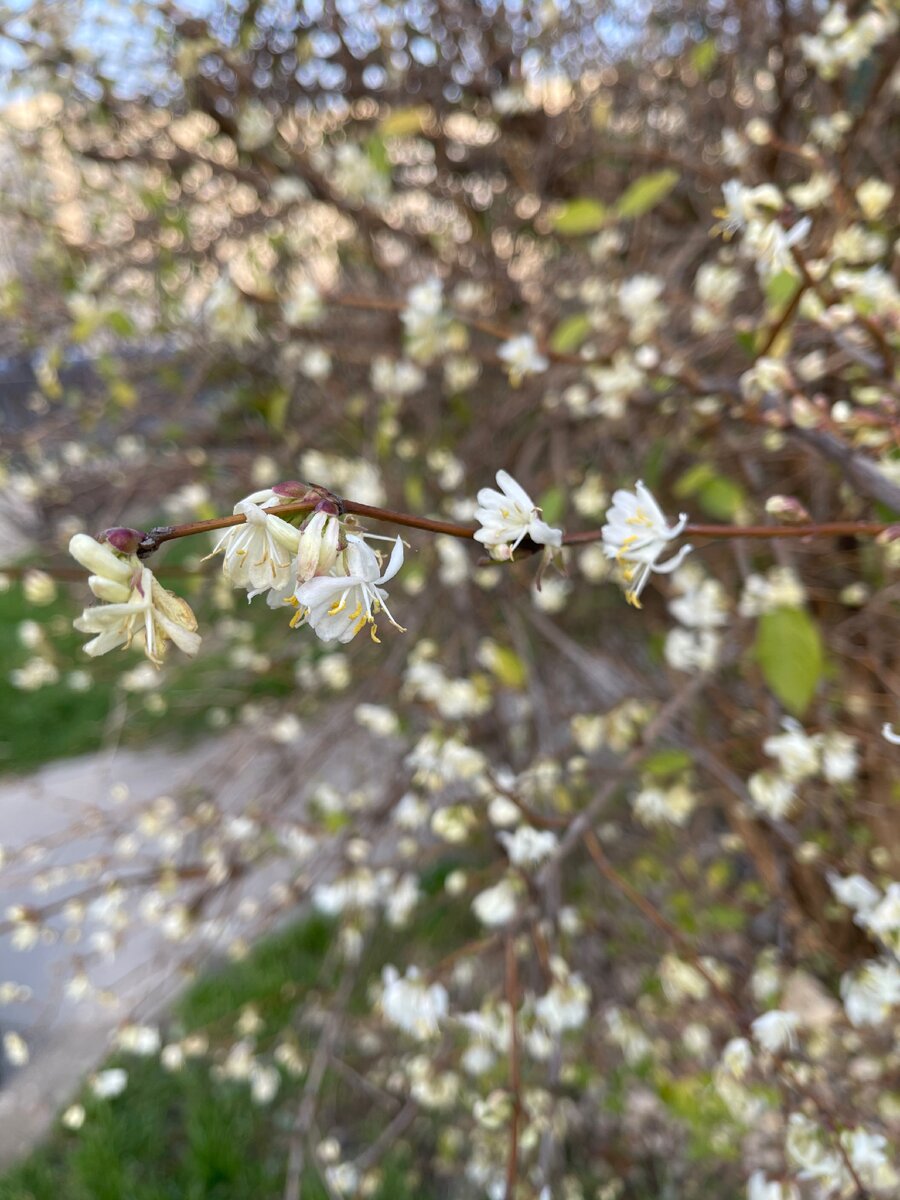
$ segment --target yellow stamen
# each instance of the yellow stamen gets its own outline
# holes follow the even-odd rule
[[[346,606],[346,596],[343,596],[340,600],[333,605],[328,611],[328,615],[336,615],[343,611]]]

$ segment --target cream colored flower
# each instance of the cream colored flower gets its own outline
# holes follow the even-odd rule
[[[87,581],[94,595],[105,603],[86,609],[74,623],[75,629],[97,635],[83,647],[90,656],[102,655],[121,645],[129,646],[136,636],[142,635],[146,656],[156,665],[160,665],[169,639],[190,655],[196,654],[200,644],[195,617],[188,604],[160,585],[149,568],[143,565],[132,550],[142,536],[139,531],[121,529],[107,531],[110,541],[101,543],[85,534],[75,534],[69,542],[70,553],[80,563],[93,572]],[[116,552],[113,542],[125,548],[120,552]]]
[[[680,536],[688,519],[686,514],[681,514],[675,526],[668,526],[665,516],[652,495],[642,482],[638,481],[633,493],[621,488],[614,493],[612,506],[607,513],[602,535],[606,556],[616,560],[621,570],[626,587],[626,599],[636,607],[640,607],[639,596],[653,572],[668,574],[677,569],[692,546],[685,545],[663,565],[657,561],[673,540]]]

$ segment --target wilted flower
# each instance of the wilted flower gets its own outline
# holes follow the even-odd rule
[[[96,595],[111,602],[87,608],[74,623],[75,629],[97,635],[83,647],[90,656],[100,656],[120,646],[130,646],[136,636],[143,635],[143,651],[154,665],[160,665],[169,639],[188,655],[196,655],[200,644],[196,619],[188,603],[160,585],[149,568],[142,565],[134,555],[123,559],[107,547],[80,533],[70,541],[70,552],[83,564],[105,574],[90,576],[89,584]]]
[[[652,572],[668,574],[676,569],[693,547],[685,545],[663,565],[657,562],[669,544],[682,533],[688,519],[686,514],[681,514],[675,526],[669,526],[663,513],[650,492],[640,480],[633,493],[621,488],[614,493],[612,507],[608,510],[602,535],[606,556],[615,559],[621,569],[627,587],[625,599],[636,607],[640,607],[639,597]]]

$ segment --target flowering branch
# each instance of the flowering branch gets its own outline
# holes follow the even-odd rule
[[[899,526],[897,522],[873,522],[849,520],[784,526],[686,523],[681,531],[685,535],[713,540],[785,538],[836,537],[846,536],[875,537]],[[478,526],[434,519],[335,497],[343,513],[398,526],[474,541]],[[248,518],[242,513],[178,525],[156,527],[145,533],[137,551],[138,558],[146,558],[164,543],[185,537],[214,532],[244,524]],[[561,545],[584,545],[603,540],[603,528],[562,533]],[[281,517],[287,517],[311,511],[314,505],[307,501],[288,503],[267,508],[267,513]],[[543,548],[526,537],[517,548],[526,554],[537,552]]]

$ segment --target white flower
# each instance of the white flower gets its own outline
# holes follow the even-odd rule
[[[621,569],[627,587],[625,599],[636,607],[640,607],[639,597],[652,572],[668,574],[677,569],[692,546],[683,546],[667,563],[659,564],[658,560],[671,542],[681,534],[688,520],[687,514],[681,514],[675,526],[669,526],[664,515],[650,492],[639,480],[633,493],[621,488],[614,493],[612,507],[608,510],[602,532],[606,557],[615,559]]]
[[[388,965],[383,969],[380,1005],[383,1015],[388,1022],[418,1040],[423,1041],[437,1036],[440,1031],[440,1026],[447,1016],[449,1006],[448,993],[441,983],[426,984],[415,967],[409,967],[402,979],[395,967]]]
[[[562,545],[562,531],[550,526],[539,517],[540,511],[526,491],[503,469],[496,473],[496,481],[501,491],[483,487],[477,494],[478,507],[474,515],[482,527],[474,533],[474,538],[487,547],[492,557],[498,560],[510,560],[515,550],[527,535],[535,543],[555,547]]]
[[[761,218],[767,210],[777,210],[782,208],[784,202],[780,192],[774,185],[766,184],[751,188],[746,187],[736,178],[723,183],[722,189],[725,208],[716,211],[715,215],[722,218],[721,230],[729,235],[746,229],[750,222]]]
[[[291,621],[292,628],[307,623],[321,640],[347,643],[368,625],[373,642],[378,642],[375,618],[380,611],[384,612],[391,624],[402,631],[387,607],[387,594],[381,585],[393,578],[403,565],[403,541],[397,536],[386,569],[382,570],[378,556],[359,536],[347,534],[347,550],[337,560],[331,574],[317,576],[300,585],[292,597],[298,609]]]
[[[753,804],[772,819],[778,820],[788,815],[794,807],[797,797],[794,784],[782,776],[770,771],[763,771],[752,774],[748,782],[748,790]]]
[[[859,764],[856,739],[838,730],[824,735],[821,742],[822,760],[822,773],[828,782],[834,784],[848,782],[857,776]]]
[[[795,1013],[778,1010],[772,1010],[755,1019],[751,1025],[752,1034],[762,1048],[772,1054],[778,1054],[787,1049],[794,1049],[797,1044],[796,1031],[800,1020]]]
[[[820,766],[821,737],[817,735],[812,737],[808,736],[797,722],[789,718],[783,721],[784,733],[767,738],[763,743],[763,749],[766,754],[777,759],[782,773],[786,779],[792,782],[798,782],[818,773]]]
[[[505,364],[512,386],[517,387],[525,376],[546,371],[549,366],[549,359],[539,352],[535,339],[531,334],[523,334],[507,340],[498,350],[498,357]]]
[[[248,599],[269,589],[283,589],[292,578],[293,560],[298,548],[300,535],[297,529],[282,518],[269,513],[251,496],[234,505],[234,512],[245,516],[245,523],[227,529],[209,556],[224,552],[223,573],[233,586],[247,588]],[[286,498],[267,490],[254,496],[268,497],[263,502],[266,507],[286,502]]]
[[[812,228],[812,219],[805,216],[788,231],[777,221],[762,222],[754,221],[747,228],[744,240],[745,251],[755,259],[758,270],[764,275],[777,274],[783,271],[797,273],[797,268],[791,253],[792,249],[804,241]]]
[[[864,912],[874,907],[881,898],[881,893],[869,880],[860,874],[854,874],[844,878],[832,873],[828,878],[829,884],[833,893],[838,901],[857,912]]]
[[[557,844],[557,837],[552,831],[546,830],[540,831],[528,825],[522,825],[513,832],[499,832],[498,837],[505,847],[510,861],[516,867],[534,867],[541,863],[553,853]]]
[[[160,1050],[161,1041],[158,1029],[152,1026],[136,1025],[127,1025],[119,1031],[117,1038],[117,1045],[120,1050],[141,1057],[148,1057],[156,1054]]]
[[[341,530],[339,518],[333,514],[321,510],[313,513],[300,529],[296,565],[296,583],[302,584],[318,575],[326,574],[335,564],[338,554]]]
[[[892,938],[900,929],[900,883],[894,882],[889,885],[880,901],[874,908],[858,913],[857,921],[877,936],[884,939]]]
[[[765,1175],[762,1171],[758,1170],[753,1172],[748,1181],[747,1200],[799,1200],[799,1193],[796,1187],[790,1183],[785,1183],[775,1180],[767,1180]]]
[[[664,655],[667,662],[673,669],[688,672],[703,672],[713,670],[718,662],[722,644],[721,634],[711,629],[693,629],[673,628],[667,635],[664,647]]]
[[[720,1060],[720,1066],[722,1070],[727,1071],[735,1080],[742,1080],[753,1066],[753,1049],[747,1038],[739,1037],[730,1040],[723,1049]]]
[[[292,326],[303,326],[313,323],[322,315],[323,307],[319,291],[311,281],[305,280],[299,280],[294,286],[282,305],[282,312],[286,323]]]
[[[165,653],[167,640],[171,640],[184,652],[192,656],[197,653],[201,639],[196,632],[197,622],[187,602],[161,586],[149,568],[141,566],[136,557],[129,569],[127,585],[118,579],[101,579],[98,585],[96,575],[89,580],[93,591],[118,597],[116,601],[87,608],[73,624],[78,631],[96,634],[83,648],[90,656],[100,656],[120,646],[130,646],[136,636],[142,635],[144,652],[153,664],[159,665]],[[76,556],[82,552],[83,545],[75,545]]]
[[[206,324],[213,337],[230,343],[238,347],[255,340],[258,335],[256,310],[249,304],[227,276],[223,276],[215,284],[208,295],[203,308]]]
[[[867,1025],[879,1025],[890,1017],[892,1008],[900,1003],[900,968],[893,960],[881,959],[869,963],[856,973],[844,975],[841,980],[840,992],[848,1019],[855,1027]]]
[[[865,1183],[880,1190],[886,1188],[895,1188],[898,1180],[897,1174],[887,1156],[887,1140],[884,1135],[872,1133],[861,1126],[851,1131],[844,1131],[841,1136],[841,1142],[845,1146],[854,1169]]]
[[[498,884],[478,894],[472,902],[472,908],[479,920],[485,925],[491,928],[505,925],[515,916],[518,908],[517,889],[511,879],[502,879]]]
[[[717,580],[700,575],[690,570],[690,563],[673,578],[673,586],[680,594],[668,602],[669,611],[680,623],[692,629],[711,629],[723,626],[728,623],[728,601],[724,588]]]
[[[682,828],[689,819],[696,806],[696,797],[685,784],[676,784],[666,789],[659,787],[644,787],[634,798],[632,803],[635,816],[649,828],[669,824]]]
[[[111,1068],[98,1073],[90,1080],[92,1090],[98,1098],[107,1099],[120,1095],[126,1088],[128,1081],[128,1076],[126,1071],[120,1068]]]
[[[563,972],[563,977],[555,979],[548,991],[535,1002],[534,1009],[536,1017],[551,1035],[558,1035],[568,1030],[580,1029],[588,1019],[591,994],[590,989],[578,973]]]
[[[22,1067],[28,1063],[30,1056],[28,1046],[24,1039],[17,1032],[11,1031],[3,1034],[2,1045],[7,1060],[13,1067]]]

